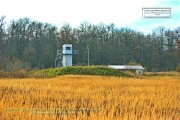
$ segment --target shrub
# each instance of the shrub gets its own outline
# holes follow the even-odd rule
[[[20,70],[14,71],[11,72],[7,72],[2,70],[0,70],[0,78],[23,78],[27,77],[27,71],[24,69]]]
[[[139,63],[135,62],[129,62],[128,65],[141,65]]]
[[[8,77],[8,73],[2,70],[0,70],[0,78],[4,78]]]
[[[25,78],[27,75],[27,71],[24,69],[20,70],[18,70],[13,72],[9,72],[9,77],[16,78]]]
[[[180,64],[176,69],[176,71],[180,73]]]

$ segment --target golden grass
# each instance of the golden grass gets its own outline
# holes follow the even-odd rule
[[[139,78],[112,77],[92,76],[86,76],[68,75],[49,79],[0,79],[0,120],[10,120],[15,119],[30,120],[75,120],[73,119],[82,120],[104,120],[102,119],[109,120],[179,120],[179,79],[179,75],[169,76],[139,77]]]

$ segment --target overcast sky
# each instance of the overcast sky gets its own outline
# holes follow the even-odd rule
[[[171,29],[177,28],[179,26],[180,28],[180,0],[0,0],[0,16],[5,14],[6,18],[6,22],[9,23],[12,19],[16,20],[20,18],[27,17],[31,18],[32,20],[36,20],[42,22],[46,22],[54,24],[60,27],[65,23],[69,23],[73,27],[79,26],[81,22],[86,21],[93,24],[103,23],[107,24],[114,23],[118,27],[128,27],[135,30],[145,33],[145,34],[150,33],[153,28],[160,26],[164,26]],[[172,8],[172,19],[142,19],[142,7],[168,7]]]

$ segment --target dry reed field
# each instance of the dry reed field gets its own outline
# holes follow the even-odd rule
[[[64,76],[60,76],[55,78],[41,79],[32,79],[28,78],[24,79],[0,79],[0,120],[75,120],[143,120],[179,120],[179,82],[180,80],[178,75],[170,76],[139,77],[137,78],[113,77],[93,76],[68,75]]]

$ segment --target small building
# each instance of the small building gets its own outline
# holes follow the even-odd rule
[[[63,62],[62,63],[64,67],[71,66],[72,66],[72,44],[64,44],[63,47],[63,52],[62,50],[63,58]]]
[[[143,75],[144,73],[144,68],[142,66],[138,65],[109,65],[107,66],[114,69],[123,70],[135,70],[135,74],[138,75]]]
[[[72,50],[72,44],[65,44],[62,46],[62,50],[57,50],[57,54],[55,60],[55,69],[57,67],[61,67],[61,66],[65,67],[72,66],[72,55],[75,54],[79,54],[79,50]]]

